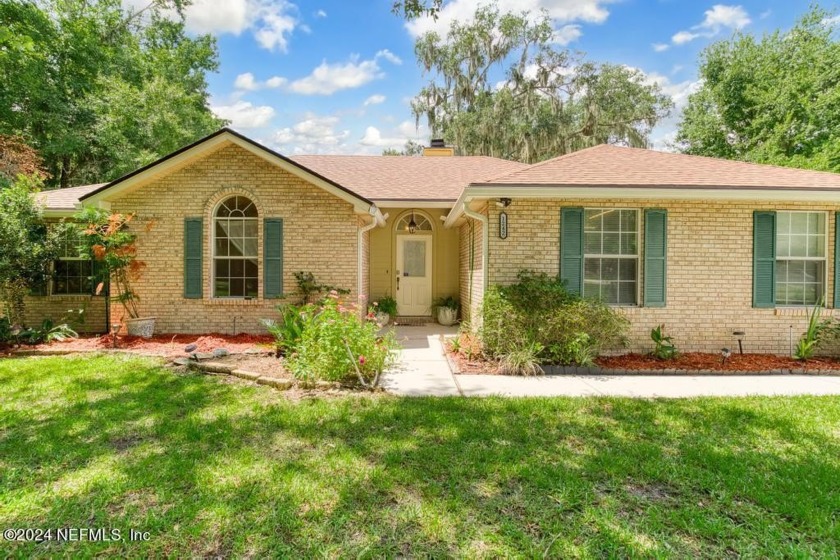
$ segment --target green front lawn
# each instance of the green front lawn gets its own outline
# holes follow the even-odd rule
[[[147,542],[0,544],[0,550],[17,557],[94,555],[167,556],[487,557],[722,556],[783,557],[836,555],[840,543],[840,398],[769,398],[656,401],[621,399],[405,399],[367,396],[291,401],[277,391],[203,376],[173,374],[149,360],[114,357],[12,359],[0,361],[0,529],[19,527],[117,528],[126,537],[130,528],[151,533]]]

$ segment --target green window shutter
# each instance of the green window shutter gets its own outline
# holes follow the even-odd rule
[[[560,278],[571,293],[583,294],[583,208],[562,208],[561,213],[560,258]]]
[[[666,303],[667,242],[667,211],[660,209],[650,209],[645,211],[644,284],[644,305],[648,307],[665,307]]]
[[[775,306],[776,228],[776,213],[768,211],[754,211],[753,251],[753,308],[771,308]]]
[[[279,218],[265,218],[264,223],[264,286],[263,291],[265,299],[281,297],[283,293],[283,220]]]
[[[833,308],[840,308],[840,212],[835,212],[835,229],[834,252],[834,289]]]
[[[203,218],[185,218],[184,227],[184,297],[190,299],[201,299],[203,295]]]

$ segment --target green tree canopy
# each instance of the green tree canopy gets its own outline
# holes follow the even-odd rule
[[[181,0],[151,0],[147,7],[137,11],[126,10],[119,0],[46,0],[36,3],[23,0],[0,0],[0,121],[0,134],[18,135],[39,152],[51,177],[48,186],[67,186],[113,179],[215,130],[224,124],[209,109],[205,74],[218,68],[215,40],[209,36],[187,37],[182,20],[171,19],[186,3]]]
[[[402,150],[398,150],[393,148],[387,148],[383,150],[382,155],[389,156],[419,156],[423,154],[424,147],[419,143],[412,140],[407,140]]]
[[[467,155],[488,155],[527,162],[535,162],[597,144],[611,142],[645,147],[650,130],[671,110],[673,102],[640,71],[619,65],[592,63],[557,46],[551,20],[544,11],[537,19],[527,13],[513,14],[501,13],[495,5],[478,8],[473,23],[454,22],[444,38],[432,31],[420,37],[414,47],[418,62],[433,77],[413,101],[412,108],[416,119],[426,118],[433,135],[442,137]]]
[[[840,171],[840,43],[837,39],[837,25],[832,23],[831,14],[817,7],[812,7],[789,32],[777,31],[760,39],[744,34],[711,45],[702,53],[700,64],[701,89],[690,97],[678,129],[677,142],[684,153],[812,169]]]

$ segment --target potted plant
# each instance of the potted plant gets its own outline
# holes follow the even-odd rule
[[[447,296],[439,298],[434,301],[434,309],[438,323],[445,326],[449,326],[453,325],[457,322],[457,318],[459,307],[459,302],[454,296]]]
[[[376,317],[377,323],[384,325],[389,324],[391,318],[397,315],[397,301],[390,295],[373,302],[373,311]]]
[[[111,298],[121,304],[125,311],[126,330],[129,335],[150,338],[154,333],[155,317],[142,317],[137,306],[139,298],[133,288],[132,283],[140,279],[146,264],[136,258],[136,235],[128,230],[128,224],[134,218],[133,214],[110,213],[101,209],[86,208],[77,217],[83,228],[82,232],[83,248],[93,259],[97,295],[108,286]]]

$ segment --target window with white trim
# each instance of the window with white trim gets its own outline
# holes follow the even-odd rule
[[[596,298],[613,305],[636,305],[638,301],[638,280],[639,258],[638,250],[639,226],[638,209],[584,209],[584,297]]]
[[[223,298],[256,298],[258,294],[258,213],[256,207],[251,200],[243,196],[233,196],[223,201],[218,207],[214,215],[213,234],[213,289],[214,297]]]
[[[776,234],[776,268],[775,275],[776,305],[815,305],[825,297],[827,240],[827,216],[825,212],[789,211],[778,211],[777,215]]]
[[[53,261],[50,288],[50,295],[88,295],[92,294],[93,270],[93,261],[87,256],[80,253],[79,248],[81,240],[78,230],[73,227],[66,227],[62,232],[61,238],[59,243],[58,258]]]

